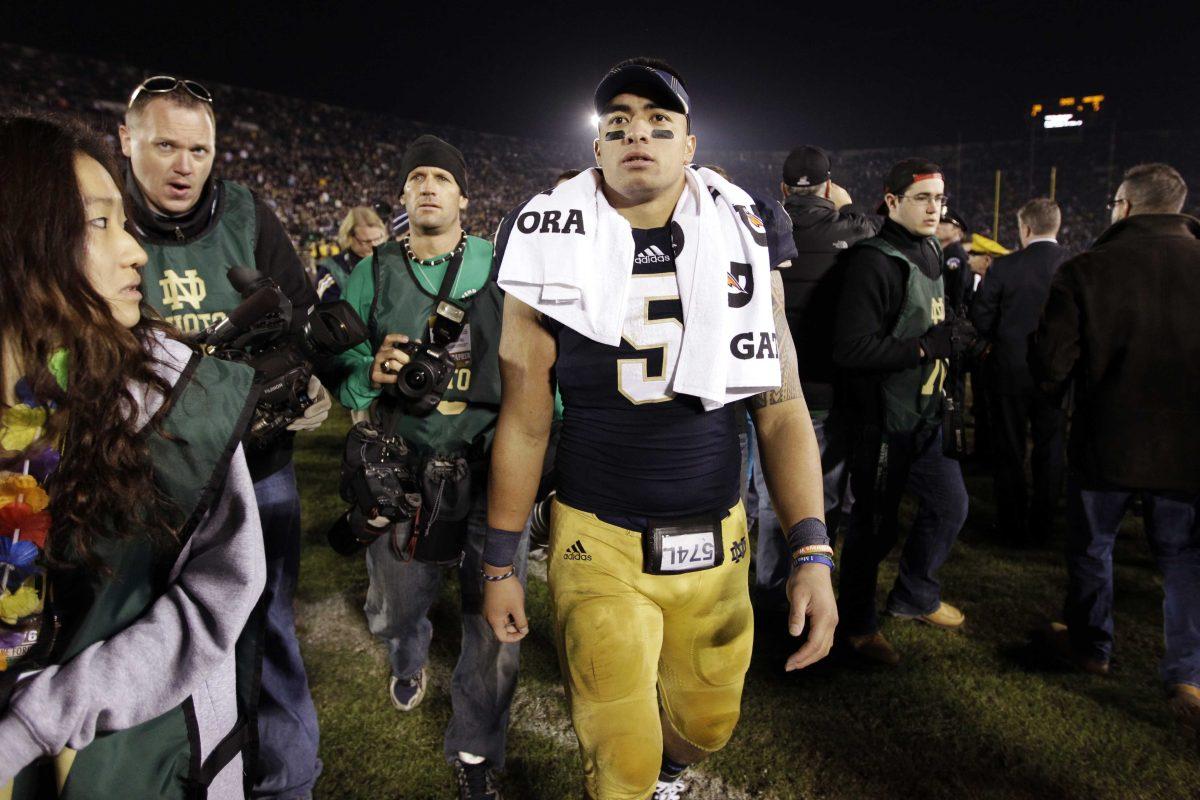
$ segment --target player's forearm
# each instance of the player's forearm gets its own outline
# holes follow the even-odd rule
[[[819,448],[805,404],[801,397],[785,403],[757,410],[755,414],[755,425],[764,474],[772,502],[784,532],[805,518],[824,520],[823,484]]]
[[[522,530],[533,505],[540,480],[542,465],[548,441],[553,410],[553,396],[548,391],[534,392],[510,389],[510,381],[505,379],[503,399],[493,446],[489,481],[488,520],[489,527],[510,531]]]

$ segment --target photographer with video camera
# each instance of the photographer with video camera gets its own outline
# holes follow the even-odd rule
[[[410,217],[410,234],[402,242],[383,244],[357,266],[347,285],[346,298],[368,324],[372,340],[346,353],[341,360],[352,371],[336,392],[342,403],[352,409],[372,408],[372,420],[351,430],[343,473],[343,497],[356,500],[343,529],[331,531],[331,544],[341,551],[369,543],[366,558],[370,582],[365,609],[370,630],[389,645],[391,666],[390,700],[400,712],[414,709],[425,695],[432,625],[427,616],[449,568],[457,568],[462,606],[462,649],[451,684],[453,714],[445,736],[445,754],[457,777],[461,799],[492,800],[501,797],[490,770],[503,766],[509,706],[517,678],[518,644],[499,644],[482,614],[482,550],[486,533],[487,466],[499,407],[500,387],[497,353],[501,316],[501,292],[491,279],[492,244],[463,232],[460,215],[468,203],[467,169],[460,151],[435,136],[423,135],[410,144],[402,159],[403,203]],[[523,582],[526,554],[522,551],[514,567]]]
[[[318,299],[284,228],[268,205],[244,186],[212,176],[215,153],[215,117],[212,94],[198,82],[157,75],[142,82],[130,95],[124,123],[119,130],[122,152],[128,159],[125,188],[131,230],[149,257],[141,274],[145,300],[184,334],[197,334],[224,322],[243,301],[242,291],[227,276],[234,266],[256,270],[275,284],[287,301],[287,319],[304,316]],[[300,505],[292,460],[292,434],[285,431],[246,447],[262,524],[267,565],[262,682],[258,706],[259,757],[253,795],[257,798],[292,798],[309,796],[320,772],[318,722],[296,636],[292,605],[299,571]],[[285,426],[290,431],[316,429],[327,416],[331,402],[318,380],[310,375],[295,391],[305,410]]]

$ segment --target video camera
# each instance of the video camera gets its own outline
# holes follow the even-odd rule
[[[290,300],[271,279],[252,269],[235,267],[228,271],[229,280],[244,299],[228,316],[199,333],[196,340],[211,356],[253,366],[261,392],[245,442],[252,448],[264,449],[293,421],[301,416],[314,401],[308,394],[308,384],[314,370],[314,362],[335,356],[366,340],[369,332],[350,304],[341,300],[317,304],[305,313],[296,314]]]
[[[465,326],[465,310],[451,302],[443,300],[437,305],[430,324],[430,342],[409,342],[395,346],[410,355],[410,361],[399,370],[396,384],[385,386],[385,391],[403,403],[406,414],[421,416],[428,414],[438,405],[457,367],[447,348],[458,340]]]

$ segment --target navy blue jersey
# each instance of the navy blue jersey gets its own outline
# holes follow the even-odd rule
[[[563,423],[556,455],[559,499],[571,506],[597,514],[642,517],[675,517],[729,509],[739,497],[740,454],[732,405],[707,413],[697,398],[669,391],[679,355],[683,324],[670,227],[633,231],[636,256],[620,346],[601,345],[552,320],[547,323],[558,343],[556,374],[564,405]]]
[[[767,234],[768,255],[771,269],[776,270],[786,263],[789,267],[794,259],[798,258],[798,252],[792,233],[791,219],[779,202],[755,195],[751,195]]]

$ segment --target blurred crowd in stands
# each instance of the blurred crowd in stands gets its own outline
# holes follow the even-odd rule
[[[399,212],[400,180],[397,171],[406,143],[424,133],[434,133],[459,146],[471,168],[474,193],[463,221],[470,232],[489,237],[507,211],[550,185],[563,168],[590,166],[590,141],[562,142],[481,133],[214,83],[194,75],[214,91],[218,120],[218,175],[247,184],[275,208],[301,252],[317,254],[319,245],[330,242],[349,207],[362,204]],[[1108,224],[1104,200],[1112,195],[1126,166],[1142,162],[1170,161],[1190,185],[1200,185],[1200,155],[1180,131],[1123,132],[1099,126],[1085,133],[1064,133],[1060,138],[932,145],[901,148],[839,149],[837,142],[820,142],[831,154],[835,179],[861,205],[870,209],[881,199],[884,170],[898,159],[915,154],[943,165],[952,208],[976,231],[1016,247],[1015,212],[1028,197],[1051,194],[1051,168],[1056,170],[1054,193],[1064,215],[1059,241],[1073,253],[1085,249]],[[130,89],[153,71],[71,55],[48,53],[0,43],[0,108],[54,109],[82,116],[114,138]],[[777,197],[785,151],[736,151],[707,149],[701,141],[700,162],[720,165],[744,188],[761,196]],[[998,231],[992,231],[997,169],[1001,172]],[[1200,213],[1193,198],[1186,212]]]

